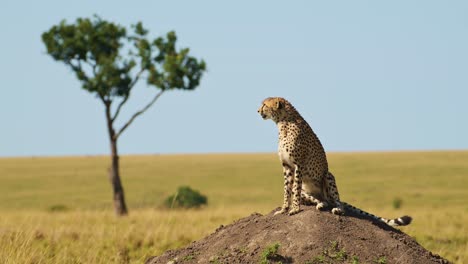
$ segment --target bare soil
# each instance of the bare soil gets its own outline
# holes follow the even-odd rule
[[[215,232],[200,240],[193,242],[185,248],[167,251],[162,255],[148,259],[146,263],[154,264],[159,263],[167,264],[184,263],[388,263],[414,264],[443,263],[450,263],[441,257],[426,250],[412,238],[399,230],[368,218],[356,215],[336,216],[327,211],[317,211],[313,206],[302,206],[302,211],[294,216],[282,215],[273,216],[275,210],[266,215],[255,213],[245,218],[238,220],[227,226],[220,226]]]

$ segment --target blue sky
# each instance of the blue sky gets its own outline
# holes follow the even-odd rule
[[[79,155],[108,154],[109,148],[102,104],[92,95],[83,90],[71,71],[48,56],[40,38],[42,33],[63,19],[73,21],[78,17],[89,17],[95,14],[126,27],[141,20],[154,38],[170,30],[177,31],[179,47],[190,47],[193,55],[205,59],[209,68],[199,88],[193,92],[174,91],[163,95],[154,107],[134,122],[119,140],[119,151],[124,154],[230,152],[274,152],[277,147],[277,132],[273,122],[261,120],[256,111],[261,101],[268,96],[282,96],[291,101],[311,125],[328,151],[375,151],[468,149],[468,5],[466,1],[237,1],[43,1],[19,1],[2,1],[0,13],[0,69],[2,80],[2,94],[0,98],[0,156]],[[121,116],[121,123],[151,98],[155,91],[142,83]]]

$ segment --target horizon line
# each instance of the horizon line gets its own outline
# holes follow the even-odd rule
[[[326,154],[351,154],[394,153],[414,153],[447,152],[467,152],[468,149],[405,149],[403,150],[350,150],[330,151],[326,151]],[[277,151],[269,152],[251,152],[245,151],[247,152],[189,152],[167,153],[132,153],[120,154],[119,157],[142,156],[171,156],[208,155],[247,155],[270,154],[277,154]],[[102,154],[82,154],[46,155],[48,154],[40,155],[26,155],[8,156],[4,156],[0,155],[0,159],[29,158],[78,158],[107,157],[111,154],[100,153]]]

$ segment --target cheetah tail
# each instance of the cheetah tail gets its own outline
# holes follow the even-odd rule
[[[381,221],[391,226],[405,226],[410,224],[412,220],[412,217],[406,215],[398,218],[391,219],[387,219],[380,217],[374,215],[364,211],[349,204],[344,202],[342,202],[343,205],[345,209],[345,211],[348,210],[358,214],[371,217],[379,221]]]

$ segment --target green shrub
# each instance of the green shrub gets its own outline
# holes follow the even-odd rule
[[[375,262],[378,264],[385,264],[387,263],[386,258],[385,256],[382,256],[378,258]]]
[[[198,191],[194,190],[187,186],[181,186],[174,195],[169,196],[165,201],[164,204],[167,208],[197,208],[203,205],[207,204],[207,197],[199,193]]]
[[[269,260],[278,256],[278,250],[280,246],[280,244],[279,243],[275,243],[270,245],[262,252],[260,264],[266,264],[270,263]]]
[[[69,209],[66,205],[60,204],[55,204],[57,205],[53,205],[47,208],[47,211],[50,212],[64,212],[69,210]]]
[[[399,198],[394,198],[393,202],[391,203],[393,203],[393,207],[394,209],[398,209],[401,208],[402,204],[403,201]]]

